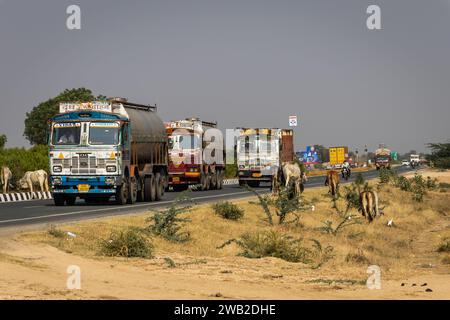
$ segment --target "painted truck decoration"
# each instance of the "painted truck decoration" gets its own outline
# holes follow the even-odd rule
[[[223,143],[217,148],[210,149],[211,136],[222,136],[218,131],[216,122],[209,122],[203,121],[197,118],[187,118],[189,119],[173,121],[166,123],[166,128],[169,140],[169,185],[176,191],[186,190],[191,185],[197,185],[199,190],[222,189],[225,171],[225,167],[223,149]]]
[[[392,162],[391,154],[391,150],[387,148],[384,144],[380,144],[378,149],[375,150],[375,165],[377,170],[381,169],[382,168],[390,169],[391,167],[391,160]]]
[[[237,146],[236,147],[239,185],[244,185],[246,184],[252,187],[258,187],[261,182],[272,182],[273,174],[280,168],[282,163],[294,160],[293,135],[293,130],[289,129],[267,128],[238,128]]]
[[[74,204],[78,197],[89,203],[112,198],[119,204],[132,204],[138,201],[155,201],[160,200],[167,185],[168,165],[168,141],[164,124],[156,112],[156,106],[143,105],[129,102],[122,98],[112,98],[107,101],[99,101],[84,103],[60,103],[60,113],[49,120],[49,156],[51,175],[50,179],[52,195],[57,206]]]

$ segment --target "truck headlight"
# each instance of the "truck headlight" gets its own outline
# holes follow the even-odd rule
[[[109,177],[105,179],[105,184],[110,185],[114,185],[115,183],[115,178],[111,177]]]
[[[57,166],[53,166],[53,172],[59,173],[62,172],[62,166],[56,165]]]
[[[107,166],[106,169],[107,172],[115,172],[117,171],[117,167],[115,166]]]
[[[61,185],[62,183],[61,177],[54,177],[53,180],[53,184],[56,185]]]

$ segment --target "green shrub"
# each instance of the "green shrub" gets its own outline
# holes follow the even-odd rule
[[[236,205],[230,202],[226,201],[224,202],[219,202],[215,204],[212,206],[216,214],[220,215],[223,218],[231,220],[237,220],[243,217],[244,213],[244,211]]]
[[[450,252],[450,238],[445,238],[438,247],[437,251],[440,252]]]
[[[392,180],[395,175],[393,171],[389,169],[383,168],[382,167],[379,171],[379,175],[380,183],[384,183],[384,184],[388,183]]]
[[[191,205],[184,205],[183,203],[187,201],[191,201],[183,194],[174,201],[169,207],[170,208],[160,211],[156,211],[153,216],[152,216],[146,220],[154,223],[145,229],[149,233],[156,235],[161,236],[167,240],[174,242],[184,242],[190,240],[190,234],[187,232],[180,232],[181,227],[180,223],[186,222],[190,222],[192,220],[188,218],[180,218],[179,215],[191,211]]]
[[[47,232],[50,235],[56,238],[61,238],[65,237],[66,233],[63,231],[59,229],[57,229],[55,225],[50,225],[50,226]]]
[[[291,223],[298,223],[300,217],[296,212],[310,210],[310,203],[306,201],[299,195],[294,195],[291,189],[280,186],[279,192],[274,196],[269,194],[265,195],[262,195],[250,187],[246,186],[246,189],[254,193],[258,198],[258,203],[263,209],[267,217],[269,223],[273,226],[273,212],[278,218],[278,224]],[[291,220],[287,222],[287,218],[290,214],[296,216]]]
[[[250,258],[275,257],[290,262],[300,262],[312,265],[312,268],[318,268],[333,257],[333,247],[329,246],[323,248],[321,244],[318,240],[312,239],[313,245],[311,248],[303,247],[301,239],[297,239],[283,233],[273,231],[268,231],[252,233],[247,233],[243,235],[238,239],[231,239],[217,248],[220,249],[232,243],[236,243],[242,250],[238,255]]]
[[[231,239],[218,248],[222,248],[225,246],[234,242],[243,250],[239,255],[249,258],[276,257],[291,262],[308,262],[308,250],[302,246],[300,239],[295,239],[285,234],[274,231],[263,231],[265,232],[246,233],[238,239]]]
[[[130,228],[124,231],[113,231],[109,236],[108,240],[103,240],[101,244],[101,248],[100,252],[102,255],[116,257],[137,257],[148,258],[152,257],[154,247],[150,240],[137,229],[135,228]]]
[[[412,187],[411,182],[410,180],[403,176],[399,176],[395,181],[394,186],[404,191],[412,191]]]
[[[412,186],[411,191],[413,194],[412,196],[415,201],[419,202],[423,202],[423,199],[427,192],[426,189],[426,183],[422,176],[418,174],[414,174],[416,175],[411,179],[411,184]]]

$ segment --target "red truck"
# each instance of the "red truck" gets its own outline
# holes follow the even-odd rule
[[[210,142],[211,144],[210,134],[205,135],[210,128],[218,134],[217,122],[211,122],[203,121],[198,118],[188,118],[183,120],[171,121],[166,123],[166,128],[169,141],[169,178],[168,185],[172,187],[174,191],[181,191],[185,190],[191,185],[197,185],[200,190],[222,189],[225,170],[225,160],[223,152],[223,145],[212,152],[218,157],[211,160],[211,158],[206,155],[211,153],[211,149],[207,149]],[[222,153],[221,158],[218,153]]]

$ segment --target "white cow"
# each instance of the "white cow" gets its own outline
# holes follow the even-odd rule
[[[295,189],[295,194],[299,195],[303,192],[304,184],[307,180],[306,173],[302,172],[300,166],[296,163],[287,162],[282,164],[282,172],[275,174],[275,179],[284,183],[286,188],[287,188],[293,180]],[[280,177],[280,173],[282,176]]]
[[[23,178],[19,180],[18,184],[20,189],[29,189],[31,193],[32,192],[34,191],[33,186],[37,183],[40,187],[41,192],[47,192],[49,191],[48,182],[48,175],[46,171],[42,170],[38,170],[36,171],[30,171],[26,172]]]
[[[7,193],[9,188],[11,179],[12,177],[12,173],[8,167],[2,165],[0,174],[1,178],[1,183],[3,186],[3,193]]]

